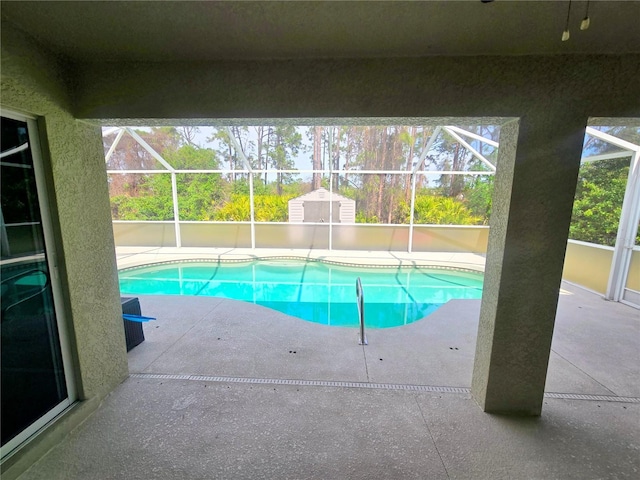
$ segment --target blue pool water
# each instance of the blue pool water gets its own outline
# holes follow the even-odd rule
[[[120,271],[120,287],[122,295],[186,295],[209,296],[241,300],[268,307],[305,320],[335,326],[358,327],[355,281],[360,276],[363,287],[365,302],[365,319],[367,327],[384,328],[408,324],[425,317],[451,299],[480,299],[482,293],[483,277],[481,273],[413,267],[387,267],[365,268],[337,265],[314,261],[282,260],[261,260],[252,262],[232,263],[218,262],[163,264]]]

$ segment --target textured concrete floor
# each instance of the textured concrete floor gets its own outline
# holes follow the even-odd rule
[[[27,479],[105,479],[305,478],[564,479],[638,478],[640,472],[640,385],[640,311],[605,301],[595,295],[565,284],[566,295],[561,295],[546,389],[548,393],[541,418],[511,418],[484,414],[469,396],[479,305],[479,301],[452,301],[424,320],[404,327],[368,332],[369,346],[358,346],[356,330],[312,324],[255,305],[213,298],[141,297],[143,313],[159,318],[145,326],[146,341],[128,354],[132,376],[108,397],[98,412],[20,478]],[[586,401],[574,394],[599,396]]]

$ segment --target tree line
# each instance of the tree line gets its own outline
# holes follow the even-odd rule
[[[177,174],[178,201],[181,220],[203,220],[236,221],[249,219],[248,196],[248,175],[237,171],[250,167],[258,172],[254,174],[254,205],[257,221],[287,221],[287,200],[322,187],[333,188],[334,192],[355,200],[357,210],[356,221],[364,223],[409,223],[412,171],[460,169],[477,170],[483,168],[472,156],[452,140],[440,138],[422,164],[418,165],[420,153],[433,132],[433,127],[399,126],[317,126],[304,128],[289,126],[259,126],[215,129],[206,138],[207,148],[197,143],[198,131],[193,127],[166,127],[137,131],[139,135],[176,169],[226,169],[230,173],[200,174]],[[414,218],[419,223],[487,224],[493,178],[442,175],[433,176],[417,175],[416,180],[417,193]],[[173,218],[170,177],[165,174],[123,174],[109,175],[113,218],[124,220],[169,220]],[[155,170],[165,168],[133,139],[125,135],[109,160],[107,168],[113,170]],[[306,178],[291,172],[299,168],[318,170]],[[105,139],[105,152],[110,148],[116,134]],[[497,129],[487,127],[487,131],[497,137]],[[388,171],[397,171],[403,174],[392,174]],[[340,169],[343,173],[329,174]],[[370,171],[381,173],[360,173]]]
[[[408,224],[411,214],[411,190],[415,172],[416,192],[413,218],[416,223],[435,224],[488,225],[493,187],[493,175],[419,174],[432,171],[488,172],[488,168],[454,138],[442,133],[435,139],[427,156],[421,156],[435,129],[430,126],[321,126],[301,127],[277,126],[235,126],[228,129],[211,129],[206,134],[197,127],[166,127],[138,130],[138,134],[175,168],[181,170],[228,170],[224,173],[177,173],[177,188],[180,220],[200,221],[249,221],[250,213],[248,174],[237,171],[249,168],[259,171],[253,174],[255,220],[287,222],[289,200],[322,187],[356,201],[356,223]],[[585,164],[581,170],[572,219],[571,238],[608,245],[613,245],[628,172],[628,159]],[[173,220],[171,177],[167,174],[118,174],[109,175],[113,219],[121,220]],[[124,135],[106,166],[111,170],[156,170],[165,168],[129,136]],[[466,130],[497,141],[500,128],[493,126],[469,126]],[[473,147],[496,166],[498,150],[474,141]],[[612,149],[608,144],[592,139],[584,146],[592,153],[606,153]],[[612,134],[624,134],[631,141],[640,136],[636,130],[620,128]],[[307,177],[294,172],[299,169],[318,170]],[[114,141],[114,134],[105,138],[105,153]]]

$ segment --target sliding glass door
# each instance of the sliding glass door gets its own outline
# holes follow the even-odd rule
[[[72,376],[66,369],[68,356],[66,338],[61,327],[62,305],[59,288],[56,281],[54,244],[43,178],[34,120],[2,112],[1,124],[0,175],[0,277],[1,293],[0,304],[1,326],[1,453],[4,457],[69,406],[73,398]]]

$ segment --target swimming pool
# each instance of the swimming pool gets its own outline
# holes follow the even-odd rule
[[[308,321],[335,326],[358,327],[355,281],[360,276],[365,298],[365,321],[368,328],[387,328],[408,324],[425,317],[451,299],[480,299],[482,294],[483,276],[477,272],[419,267],[360,267],[314,261],[269,259],[243,262],[197,262],[160,264],[123,270],[119,272],[121,295],[191,295],[220,297],[255,303]]]

